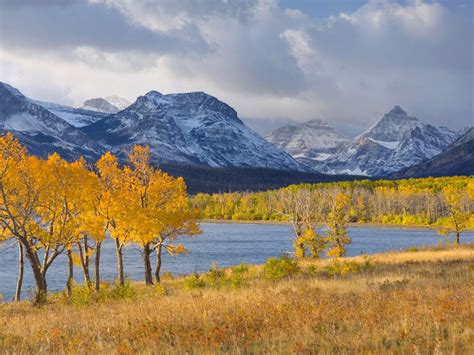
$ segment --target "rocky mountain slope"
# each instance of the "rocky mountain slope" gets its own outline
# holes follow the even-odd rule
[[[116,113],[107,113],[64,106],[50,103],[35,101],[26,97],[16,89],[6,84],[0,83],[0,131],[12,131],[27,147],[34,155],[45,156],[55,150],[68,159],[74,159],[82,155],[91,160],[95,159],[106,150],[110,150],[123,158],[130,147],[136,144],[149,145],[152,150],[152,156],[156,162],[215,167],[248,167],[303,171],[308,169],[294,160],[289,154],[271,144],[245,125],[238,117],[236,111],[226,104],[211,96],[201,92],[164,95],[154,91],[138,98],[135,103],[123,110]]]
[[[364,133],[352,140],[346,139],[335,140],[334,132],[326,132],[320,129],[314,130],[315,137],[306,138],[306,141],[322,141],[327,133],[335,146],[329,153],[316,155],[311,147],[301,144],[302,140],[296,135],[276,135],[290,138],[287,140],[281,140],[275,139],[273,134],[271,139],[279,145],[283,146],[297,159],[317,171],[329,174],[347,174],[373,176],[384,176],[423,161],[439,154],[447,148],[459,135],[445,127],[437,127],[420,122],[417,118],[410,116],[397,105],[391,111],[387,113],[375,124]],[[308,128],[300,135],[311,134]]]
[[[0,132],[12,132],[29,150],[33,154],[44,157],[53,152],[58,152],[65,158],[71,160],[76,159],[82,156],[88,159],[95,159],[103,152],[103,148],[78,129],[34,101],[27,98],[21,92],[9,85],[0,82]]]
[[[290,170],[303,170],[301,166],[288,154],[268,142],[255,132],[243,124],[234,109],[214,97],[202,92],[164,95],[156,91],[152,91],[138,98],[136,102],[124,110],[83,128],[84,132],[108,149],[121,153],[133,144],[146,144],[151,147],[153,156],[157,161],[217,167],[261,167]]]
[[[106,113],[116,113],[126,108],[132,103],[125,99],[115,95],[110,96],[103,98],[95,98],[84,101],[82,108],[88,110]]]
[[[392,178],[404,178],[417,177],[438,176],[461,175],[474,175],[474,127],[471,127],[460,137],[444,151],[430,159],[402,170],[391,175]]]
[[[43,107],[49,111],[62,119],[71,125],[75,127],[81,127],[89,125],[102,119],[109,115],[109,113],[97,111],[98,110],[90,110],[82,108],[77,108],[48,102],[38,101],[33,101]]]
[[[340,133],[333,128],[329,126],[327,122],[316,119],[297,125],[290,125],[279,128],[275,130],[266,137],[268,141],[285,150],[293,156],[297,160],[309,166],[317,166],[322,161],[328,158],[341,144],[349,141],[349,138]]]
[[[33,154],[44,156],[54,151],[58,152],[67,159],[74,159],[82,155],[91,160],[95,159],[106,150],[110,150],[123,158],[130,147],[135,144],[150,145],[154,162],[165,164],[176,164],[206,167],[241,167],[305,171],[311,170],[329,174],[339,174],[377,176],[386,176],[439,155],[458,138],[459,134],[444,127],[437,127],[420,122],[397,106],[385,115],[366,132],[352,140],[334,130],[326,122],[315,120],[299,125],[287,126],[274,131],[268,138],[274,145],[267,141],[242,122],[233,108],[206,93],[198,92],[164,95],[153,90],[129,105],[125,100],[115,97],[115,105],[105,99],[89,100],[94,110],[88,110],[32,100],[24,96],[17,89],[0,82],[0,128],[2,132],[11,131],[24,143]],[[447,159],[455,153],[469,158],[471,141],[454,147]]]

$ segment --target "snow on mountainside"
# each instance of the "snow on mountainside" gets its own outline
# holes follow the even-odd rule
[[[383,176],[428,159],[442,152],[458,137],[458,133],[452,131],[445,127],[437,127],[420,122],[417,118],[409,116],[399,106],[395,106],[391,111],[387,113],[374,125],[366,132],[353,140],[355,141],[342,144],[331,157],[324,161],[324,165],[318,166],[318,170],[325,173],[336,174],[346,173],[351,174],[361,174],[371,176]]]
[[[268,138],[273,144],[268,142],[242,122],[233,108],[206,93],[198,92],[165,95],[152,91],[138,98],[135,102],[119,112],[109,113],[74,108],[30,99],[11,86],[0,82],[0,133],[10,131],[16,135],[32,154],[44,156],[56,151],[69,161],[82,155],[92,161],[108,149],[123,158],[129,147],[136,144],[150,145],[154,162],[186,164],[215,167],[257,167],[288,170],[309,170],[308,166],[321,173],[384,176],[425,161],[445,151],[461,135],[444,127],[437,127],[420,122],[417,118],[409,116],[397,105],[366,132],[352,140],[347,138],[330,127],[326,122],[315,120],[300,125],[284,127],[274,131]],[[445,156],[442,161],[445,167],[446,157],[469,154],[472,144],[470,140],[467,145]],[[116,104],[126,106],[127,102],[116,99]],[[285,148],[293,157],[279,148]]]
[[[104,98],[106,101],[116,107],[120,110],[122,110],[126,108],[132,104],[133,103],[124,98],[120,97],[116,95],[112,95]]]
[[[67,159],[75,159],[80,157],[81,155],[89,159],[94,159],[103,152],[102,148],[92,141],[89,137],[79,130],[32,100],[27,98],[18,90],[5,83],[0,82],[0,130],[2,133],[7,132],[12,132],[28,149],[33,154],[44,157],[53,152],[57,152]]]
[[[82,108],[77,108],[48,102],[38,101],[33,101],[64,120],[75,127],[82,127],[91,124],[100,120],[106,117],[109,113],[102,112],[95,110],[89,110]]]
[[[298,125],[291,125],[282,127],[275,130],[266,137],[268,141],[285,150],[298,160],[310,165],[310,160],[321,161],[326,160],[335,150],[339,146],[350,139],[329,126],[327,122],[315,119]]]
[[[75,127],[81,127],[89,125],[102,119],[112,113],[116,113],[132,104],[128,100],[115,96],[109,96],[104,99],[101,98],[86,100],[81,108],[72,107],[49,102],[37,101],[32,101],[42,106]]]
[[[151,148],[153,158],[157,161],[170,162],[217,167],[263,167],[290,170],[302,170],[303,168],[288,154],[266,141],[254,131],[244,125],[233,108],[206,93],[198,92],[164,95],[156,91],[152,91],[138,98],[135,103],[119,113],[110,116],[82,129],[89,135],[109,149],[116,152],[122,152],[133,144],[148,144]]]
[[[471,127],[463,130],[464,134],[451,144],[446,150],[430,159],[414,165],[393,174],[389,177],[396,178],[425,177],[430,176],[474,175],[474,127]]]
[[[106,101],[105,99],[101,98],[95,98],[87,100],[83,103],[83,104],[82,108],[88,110],[102,112],[111,113],[115,113],[119,111],[118,107],[115,106]]]
[[[118,96],[114,95],[113,96],[109,96],[105,98],[95,98],[84,101],[82,108],[88,110],[96,111],[106,113],[116,113],[128,107],[131,103],[127,100]]]
[[[391,111],[387,113],[364,133],[352,140],[347,138],[333,129],[325,122],[318,120],[310,121],[300,125],[286,126],[275,130],[267,137],[269,141],[284,149],[300,162],[319,172],[330,174],[344,174],[374,176],[384,176],[432,157],[442,152],[460,135],[444,127],[437,127],[420,122],[417,118],[410,116],[399,106],[395,106]]]

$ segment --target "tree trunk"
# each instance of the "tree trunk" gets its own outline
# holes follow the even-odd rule
[[[84,237],[84,250],[82,247],[81,242],[78,242],[77,245],[79,251],[81,263],[81,265],[83,269],[84,278],[84,282],[85,282],[88,288],[91,284],[90,278],[89,265],[88,248],[87,237]]]
[[[155,272],[155,279],[157,283],[160,283],[161,279],[160,280],[160,275],[162,260],[162,244],[159,244],[157,247],[156,252],[157,260]]]
[[[46,271],[42,272],[38,256],[35,251],[32,247],[27,241],[23,240],[22,243],[25,249],[25,253],[27,257],[30,262],[30,264],[35,281],[35,286],[36,288],[34,297],[33,302],[36,305],[43,303],[47,295],[47,286],[45,276]]]
[[[117,237],[115,240],[116,251],[117,257],[118,277],[118,282],[122,287],[125,283],[124,273],[123,260],[122,245],[118,239]]]
[[[16,290],[15,299],[18,303],[21,299],[21,292],[23,280],[24,270],[24,258],[23,245],[18,241],[19,262],[18,276]]]
[[[101,246],[102,242],[97,241],[96,244],[95,266],[95,289],[98,293],[100,289],[100,264],[101,250]]]
[[[460,232],[458,231],[457,230],[456,235],[455,241],[456,245],[459,245],[460,243]]]
[[[73,275],[74,269],[73,260],[72,249],[68,249],[67,251],[68,263],[68,273],[67,286],[66,284],[67,289],[68,297],[71,297],[72,295],[73,281]]]
[[[150,244],[145,244],[144,247],[142,255],[143,255],[144,269],[145,277],[145,281],[146,285],[153,285],[152,270],[150,260],[150,255],[151,251],[150,248]]]

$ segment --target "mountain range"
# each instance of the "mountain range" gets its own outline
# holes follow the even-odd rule
[[[292,154],[295,159],[317,171],[328,174],[343,174],[362,175],[374,177],[382,177],[430,159],[446,150],[459,136],[459,132],[455,132],[445,127],[438,127],[421,122],[416,117],[410,116],[400,106],[396,106],[387,113],[365,132],[353,139],[348,139],[327,125],[314,125],[312,121],[296,126],[289,126],[275,130],[268,138],[272,142]],[[317,137],[330,137],[327,142]]]
[[[117,112],[107,100],[103,99],[88,100],[82,108],[76,108],[33,100],[23,95],[20,91],[5,83],[0,83],[0,130],[13,132],[29,150],[33,154],[44,156],[56,151],[67,159],[75,159],[82,155],[88,159],[93,160],[109,149],[122,159],[131,146],[137,144],[150,145],[152,153],[154,163],[176,163],[190,165],[218,167],[245,167],[303,171],[307,169],[294,160],[289,154],[270,143],[243,123],[234,109],[214,97],[202,92],[163,95],[153,90],[140,98],[123,110]],[[83,108],[92,106],[94,110]]]
[[[15,88],[5,83],[0,83],[0,132],[13,132],[32,154],[44,157],[53,152],[59,152],[65,159],[72,160],[82,156],[93,162],[106,151],[114,152],[120,159],[124,159],[131,146],[137,144],[150,145],[154,163],[170,166],[176,172],[176,166],[197,167],[203,171],[199,176],[202,182],[208,174],[207,168],[268,169],[268,174],[276,175],[275,171],[299,172],[307,175],[294,175],[290,182],[322,180],[323,174],[380,177],[394,177],[436,175],[451,175],[459,173],[473,173],[473,137],[472,128],[462,135],[447,128],[426,124],[411,116],[397,105],[365,132],[352,139],[340,133],[323,120],[317,120],[278,128],[265,139],[244,124],[232,107],[205,92],[196,92],[176,94],[162,94],[153,90],[139,97],[133,103],[116,96],[86,100],[81,107],[72,107],[28,98]],[[265,175],[262,170],[242,172],[236,173],[244,179],[244,174],[258,174],[261,178]],[[222,177],[222,185],[236,171],[228,170]],[[239,186],[249,186],[242,182],[238,182]],[[260,187],[270,186],[256,182]],[[271,186],[276,186],[273,179]],[[192,175],[187,167],[186,172]]]
[[[96,159],[105,150],[79,129],[41,105],[36,101],[28,99],[18,90],[7,84],[0,83],[0,132],[13,132],[18,139],[27,147],[30,153],[44,157],[53,152],[57,152],[66,159],[72,160],[83,156],[87,159],[91,160]],[[81,111],[81,114],[88,115]]]
[[[152,91],[140,97],[128,108],[83,128],[83,132],[109,150],[121,153],[134,144],[150,145],[154,160],[159,161],[216,167],[262,167],[287,170],[303,170],[302,166],[295,161],[289,154],[271,144],[244,124],[238,117],[237,112],[232,108],[214,97],[202,92],[164,95],[156,91]]]
[[[310,161],[322,161],[328,158],[343,143],[350,141],[350,139],[330,126],[327,122],[317,119],[297,125],[291,125],[278,128],[266,137],[268,141],[280,147],[288,152],[295,158],[304,163],[311,165]]]
[[[467,175],[474,175],[474,127],[471,127],[444,151],[432,158],[404,169],[391,175],[392,178],[423,177],[434,176]]]

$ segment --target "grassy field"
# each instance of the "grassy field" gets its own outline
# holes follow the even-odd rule
[[[0,352],[9,353],[42,352],[101,353],[219,353],[223,352],[240,353],[359,353],[474,353],[474,245],[465,246],[391,253],[339,260],[301,261],[296,265],[290,260],[274,260],[263,266],[243,266],[225,270],[215,269],[204,275],[173,279],[166,276],[161,286],[147,287],[136,283],[118,291],[110,286],[99,296],[77,287],[74,297],[68,299],[63,295],[55,295],[42,308],[34,308],[28,302],[0,305]]]

